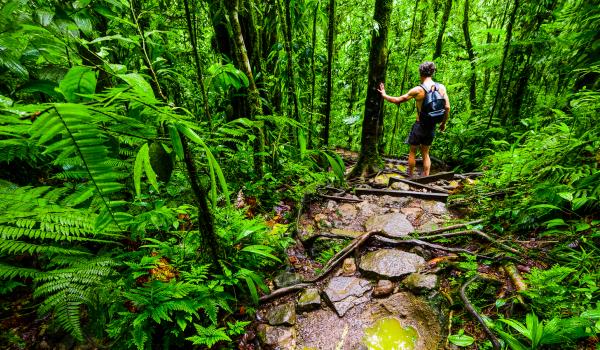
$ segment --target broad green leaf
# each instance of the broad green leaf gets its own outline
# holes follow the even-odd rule
[[[81,95],[93,94],[95,92],[97,80],[96,79],[96,74],[92,69],[88,67],[77,66],[70,69],[59,84],[59,89],[68,102],[79,102],[85,99]]]
[[[145,148],[146,149],[146,153],[148,153],[148,145],[146,142],[141,148],[138,152],[138,153],[135,160],[134,167],[134,185],[136,193],[139,196],[141,193],[141,179],[143,163],[144,162],[143,158],[143,154],[142,150]]]
[[[251,253],[264,256],[276,261],[281,262],[281,260],[275,256],[271,254],[272,248],[262,245],[248,245],[239,251]]]
[[[462,334],[454,334],[448,336],[448,340],[453,344],[462,347],[466,347],[472,345],[474,342],[474,338],[468,335]]]
[[[143,98],[147,98],[153,100],[155,99],[154,93],[151,86],[140,74],[136,73],[130,73],[126,74],[122,74],[116,75],[122,79],[133,88],[133,90]]]
[[[179,135],[179,132],[175,126],[169,123],[168,128],[169,134],[171,139],[173,148],[177,157],[180,161],[184,159],[184,154],[182,142]]]

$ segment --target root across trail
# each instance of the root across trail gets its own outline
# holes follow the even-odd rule
[[[320,188],[315,195],[306,197],[297,218],[296,245],[288,251],[290,264],[289,271],[282,274],[296,276],[288,282],[278,276],[271,292],[260,297],[262,317],[258,322],[260,340],[268,347],[290,348],[290,344],[299,347],[353,349],[360,341],[362,332],[379,320],[367,315],[386,315],[406,318],[403,322],[412,327],[422,336],[434,330],[435,337],[426,341],[417,336],[416,344],[418,349],[435,349],[447,343],[446,337],[452,330],[451,317],[448,300],[462,300],[465,312],[473,316],[473,321],[491,341],[494,348],[498,348],[499,341],[486,326],[468,298],[466,290],[475,280],[501,284],[502,292],[523,290],[524,284],[515,263],[528,257],[518,244],[507,242],[484,230],[486,223],[481,220],[462,222],[447,207],[445,203],[450,195],[460,190],[465,182],[471,183],[480,173],[455,174],[451,172],[436,171],[430,176],[410,179],[405,176],[406,164],[403,160],[386,159],[386,170],[360,182],[353,181],[350,188]],[[387,303],[396,298],[408,298],[417,309],[424,308],[437,315],[428,319],[445,320],[446,325],[429,321],[425,329],[418,319],[419,311],[398,310]],[[342,339],[328,339],[309,335],[319,331],[318,323],[325,319],[340,333],[350,332]],[[459,276],[467,272],[474,277],[453,291],[443,275],[454,270]],[[420,299],[426,295],[441,295],[447,296],[437,307],[426,306],[428,298]],[[293,314],[293,320],[282,323],[274,315],[282,312],[281,307]],[[341,153],[350,164],[352,160],[352,153]],[[281,345],[282,333],[290,337]],[[475,270],[465,271],[466,266],[477,266]],[[449,293],[456,293],[453,299]]]

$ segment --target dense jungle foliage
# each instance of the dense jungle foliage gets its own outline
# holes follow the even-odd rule
[[[495,331],[511,349],[535,349],[559,342],[559,348],[597,346],[600,329],[600,47],[600,2],[579,0],[418,0],[414,1],[362,0],[350,2],[315,0],[148,0],[0,0],[0,348],[45,348],[39,344],[87,344],[95,348],[125,349],[234,347],[251,321],[260,295],[269,291],[266,281],[286,264],[296,213],[303,196],[328,183],[343,186],[345,167],[335,148],[360,150],[363,121],[375,112],[378,123],[372,159],[376,163],[381,155],[403,156],[409,148],[403,143],[416,114],[412,102],[397,106],[373,100],[373,86],[384,80],[389,95],[399,96],[419,83],[418,64],[431,59],[438,65],[434,79],[445,84],[453,106],[446,131],[437,135],[430,154],[458,171],[484,171],[482,179],[454,196],[469,216],[486,219],[486,229],[507,240],[547,242],[527,253],[544,263],[524,276],[529,288],[517,296],[526,303],[513,312],[516,295],[497,301]],[[568,330],[555,337],[557,325]],[[490,349],[489,342],[471,346]]]

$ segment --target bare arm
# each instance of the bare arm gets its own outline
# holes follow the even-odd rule
[[[443,96],[445,100],[445,113],[444,118],[442,122],[439,127],[440,131],[444,131],[446,126],[446,122],[449,116],[450,108],[450,104],[448,95],[445,86],[442,86],[442,89],[440,89],[443,94]]]
[[[418,88],[414,88],[410,90],[405,94],[401,96],[397,97],[387,95],[385,91],[384,85],[382,82],[378,90],[381,94],[384,99],[392,103],[397,104],[405,102],[411,99],[416,97],[419,93],[419,89]]]

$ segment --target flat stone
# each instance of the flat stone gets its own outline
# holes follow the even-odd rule
[[[330,231],[330,233],[338,236],[354,238],[359,236],[365,233],[364,231],[358,231],[346,229],[332,228]]]
[[[394,288],[394,283],[388,280],[379,280],[372,293],[373,297],[384,297],[389,295],[393,292]]]
[[[296,317],[295,306],[291,301],[287,303],[275,306],[268,310],[266,317],[269,324],[273,326],[285,325],[290,326],[296,324]]]
[[[335,310],[337,314],[341,317],[350,309],[356,305],[368,301],[368,297],[363,297],[367,291],[371,290],[371,286],[368,280],[352,277],[339,276],[331,279],[325,289],[325,294]]]
[[[319,291],[317,288],[307,288],[300,293],[298,299],[296,307],[299,312],[303,312],[313,310],[319,308],[321,304],[321,299]]]
[[[399,190],[406,191],[410,190],[410,186],[408,184],[401,182],[395,182],[391,185],[391,189],[395,190]]]
[[[262,344],[269,347],[274,349],[287,350],[291,350],[296,348],[296,332],[294,328],[290,327],[273,327],[269,325],[265,324],[261,324],[257,326],[258,338]]]
[[[405,278],[402,282],[406,287],[416,293],[419,293],[432,290],[436,288],[438,284],[438,276],[434,274],[430,274],[412,273]]]
[[[428,213],[436,215],[444,215],[448,214],[448,211],[446,207],[445,203],[436,201],[428,200],[424,200],[421,205],[424,211],[428,212]]]
[[[337,203],[335,201],[331,200],[330,199],[327,203],[327,209],[332,210],[336,208],[337,207]]]
[[[304,280],[303,279],[301,275],[297,273],[293,273],[285,271],[276,276],[274,280],[274,285],[275,283],[276,288],[281,288],[300,283]]]
[[[399,213],[388,213],[390,214],[379,215],[370,217],[365,224],[366,232],[375,231],[382,231],[392,236],[397,237],[401,237],[406,236],[415,230],[411,223],[407,220],[406,215]]]
[[[358,210],[355,205],[347,203],[343,203],[345,204],[340,205],[338,209],[339,212],[343,219],[351,219],[355,218],[358,212]]]
[[[362,256],[359,267],[362,272],[369,275],[373,275],[379,278],[386,279],[397,279],[403,276],[417,271],[418,268],[425,263],[424,259],[418,255],[394,249],[381,249],[376,251],[370,252]]]

